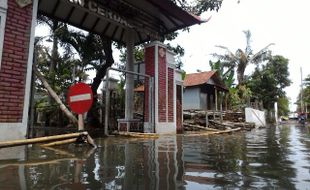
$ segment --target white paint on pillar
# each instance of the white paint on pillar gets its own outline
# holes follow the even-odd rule
[[[127,73],[126,76],[126,85],[125,104],[125,119],[132,119],[133,117],[133,110],[134,106],[133,102],[134,88],[134,76],[131,74]],[[127,43],[126,41],[127,52],[126,59],[127,57],[126,64],[126,70],[129,71],[134,71],[134,60],[133,51],[134,47],[133,36],[133,31],[132,29],[128,29],[127,28],[126,33]]]
[[[7,11],[7,0],[1,0],[0,3],[0,71],[1,69],[1,64],[2,56],[3,46],[4,42],[3,44],[5,30],[5,26]]]
[[[155,75],[154,79],[156,80],[154,81],[155,87],[155,94],[154,92],[155,98],[155,106],[154,104],[155,108],[155,132],[158,133],[158,125],[159,121],[158,108],[158,89],[159,91],[158,86],[158,43],[160,43],[156,41],[155,43],[154,41],[154,47],[155,53],[154,51],[154,56],[155,60],[154,58]]]

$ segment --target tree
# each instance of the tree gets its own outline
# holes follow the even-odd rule
[[[171,1],[179,6],[184,9],[196,15],[200,15],[204,12],[209,11],[214,11],[212,10],[218,11],[220,8],[222,4],[223,0],[196,0],[192,1],[182,0],[171,0]]]
[[[250,88],[253,94],[252,96],[253,98],[263,102],[264,108],[268,110],[273,110],[274,106],[274,103],[279,101],[279,99],[285,99],[286,95],[284,89],[284,88],[288,86],[292,83],[289,78],[288,65],[289,60],[280,55],[276,55],[271,57],[265,66],[264,64],[261,68],[257,66],[254,72],[250,77],[246,85]],[[287,112],[286,108],[278,111],[285,113]]]
[[[310,104],[310,75],[308,75],[303,81],[303,87],[302,91],[300,90],[297,100],[296,105],[297,103],[297,111],[301,111],[302,110],[301,105],[301,93],[302,93],[304,109],[304,111],[306,111],[305,109],[309,110],[309,108],[308,108]]]
[[[69,86],[73,83],[72,74],[72,66],[76,64],[76,62],[72,56],[72,52],[68,49],[64,48],[63,52],[59,54],[59,49],[60,41],[57,35],[55,35],[64,24],[52,19],[43,16],[39,16],[38,23],[47,25],[51,31],[51,35],[41,37],[37,37],[35,41],[35,58],[34,70],[36,74],[40,80],[35,80],[36,93],[39,95],[36,101],[36,107],[44,114],[45,118],[45,125],[49,126],[52,123],[59,126],[63,124],[63,115],[59,109],[63,110],[66,115],[69,115],[64,106],[60,104],[61,101],[65,103],[65,93]],[[47,38],[49,42],[52,42],[52,47],[45,46],[43,42]],[[74,117],[69,116],[70,119]]]
[[[279,97],[277,101],[278,105],[278,116],[287,116],[289,113],[290,112],[289,107],[289,99],[285,96],[281,97]]]
[[[224,69],[225,69],[221,61],[219,60],[216,62],[209,61],[209,64],[211,68],[211,70],[217,71],[217,72],[219,76],[223,81],[225,84],[227,88],[231,88],[233,84],[234,80],[234,70],[229,69],[225,71]]]
[[[251,33],[248,29],[247,31],[243,31],[245,35],[246,39],[246,45],[245,50],[238,49],[235,53],[232,53],[227,47],[223,46],[216,46],[218,47],[225,50],[227,52],[223,55],[215,53],[211,54],[217,58],[223,63],[223,67],[225,67],[229,70],[236,70],[238,84],[241,85],[244,83],[244,73],[247,66],[252,63],[257,65],[267,60],[271,56],[271,52],[268,49],[273,43],[268,44],[268,45],[259,51],[255,54],[253,54],[253,51],[251,47]]]
[[[68,26],[64,25],[57,35],[62,42],[68,45],[73,48],[77,52],[80,59],[82,73],[85,70],[95,70],[96,74],[92,81],[91,86],[92,91],[94,96],[93,104],[87,115],[88,124],[92,126],[99,126],[99,108],[97,95],[97,91],[100,84],[105,75],[108,68],[111,67],[114,62],[112,51],[112,42],[111,40],[98,35],[80,31],[70,30]]]

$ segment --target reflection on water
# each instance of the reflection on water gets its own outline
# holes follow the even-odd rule
[[[308,127],[278,126],[246,132],[242,132],[229,135],[202,137],[163,136],[158,139],[134,139],[118,138],[96,139],[96,143],[100,146],[96,149],[86,146],[69,145],[50,148],[43,148],[39,146],[7,148],[0,150],[0,189],[127,189],[236,189],[240,188],[247,189],[310,189],[310,135]]]

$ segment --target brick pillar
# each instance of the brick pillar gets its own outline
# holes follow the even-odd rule
[[[36,2],[23,8],[22,8],[17,5],[15,0],[8,0],[6,14],[7,12],[3,44],[2,60],[0,67],[0,130],[1,134],[5,133],[9,133],[7,137],[0,137],[0,140],[12,139],[24,137],[26,133],[28,115],[26,111],[29,104],[29,95],[30,85],[29,83],[31,68],[33,49],[33,45],[29,41],[33,42],[34,32],[33,4],[38,2],[35,0],[32,2]]]
[[[152,124],[155,128],[155,133],[176,133],[176,123],[174,118],[175,112],[175,82],[174,73],[175,71],[174,66],[174,62],[171,63],[167,60],[173,60],[173,54],[167,51],[166,46],[159,42],[152,42],[145,47],[145,74],[146,74],[154,78],[154,87],[153,85],[154,92],[153,97],[154,105],[152,108],[152,113],[154,120]],[[149,108],[150,106],[148,101],[149,93],[148,79],[147,81],[146,79],[144,91],[145,89],[145,117],[144,115],[145,122],[149,121]],[[170,59],[167,57],[170,56]],[[146,123],[145,124],[146,129]]]

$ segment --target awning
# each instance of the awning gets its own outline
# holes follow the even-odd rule
[[[200,18],[181,9],[169,0],[40,0],[38,10],[40,14],[56,19],[82,29],[110,38],[115,41],[125,43],[126,41],[126,37],[125,32],[127,28],[131,28],[134,32],[134,43],[138,44],[152,40],[160,40],[164,34],[170,33],[179,29],[204,22]]]

